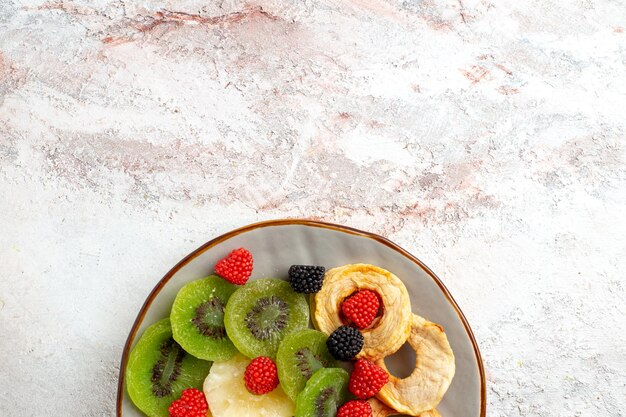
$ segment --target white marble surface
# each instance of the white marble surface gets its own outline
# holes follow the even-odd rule
[[[626,3],[622,0],[533,1],[449,0],[220,0],[83,0],[69,1],[0,0],[0,416],[113,416],[118,368],[122,346],[138,309],[155,282],[184,255],[217,234],[254,221],[283,217],[307,217],[337,222],[383,234],[417,255],[441,276],[465,312],[479,340],[488,376],[488,416],[625,416],[626,402],[625,233],[626,229]]]

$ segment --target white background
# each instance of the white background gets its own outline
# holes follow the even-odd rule
[[[623,1],[357,0],[163,1],[100,0],[52,1],[1,0],[0,5],[0,416],[113,416],[120,353],[136,313],[158,279],[183,256],[216,235],[257,220],[286,217],[307,217],[345,224],[385,235],[415,254],[440,275],[468,317],[482,350],[488,378],[488,416],[623,416],[626,405],[625,235],[626,231],[626,5]]]

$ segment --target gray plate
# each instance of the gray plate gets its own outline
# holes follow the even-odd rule
[[[244,247],[252,252],[254,259],[253,278],[270,277],[285,278],[290,264],[324,265],[328,268],[351,263],[370,263],[389,270],[402,279],[410,294],[414,312],[444,327],[456,357],[456,374],[449,389],[438,408],[443,417],[484,417],[486,413],[486,396],[483,366],[478,347],[465,317],[441,281],[418,259],[383,237],[343,226],[304,220],[276,220],[250,225],[230,232],[210,241],[186,257],[161,279],[144,303],[131,330],[123,352],[120,371],[117,404],[117,416],[132,417],[144,416],[131,403],[124,388],[125,367],[128,355],[137,338],[149,325],[169,315],[170,309],[178,290],[188,282],[211,274],[217,261],[236,248]],[[415,366],[410,353],[404,348],[387,361],[391,371],[411,369]]]

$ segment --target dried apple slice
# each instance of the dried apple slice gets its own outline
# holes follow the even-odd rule
[[[410,334],[407,341],[416,353],[416,362],[414,371],[406,378],[400,379],[390,374],[389,381],[377,394],[377,398],[390,407],[402,414],[417,416],[435,408],[439,403],[447,390],[454,376],[455,370],[455,361],[453,352],[442,327],[413,313]],[[383,358],[375,362],[387,371]]]

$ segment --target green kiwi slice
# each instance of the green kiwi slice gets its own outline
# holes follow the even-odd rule
[[[330,417],[335,416],[339,407],[347,400],[349,375],[346,371],[340,368],[322,368],[313,374],[306,384],[304,390],[297,395],[295,417]]]
[[[325,368],[331,368],[337,366],[336,362],[328,350],[326,343],[328,336],[322,332],[311,329],[304,329],[286,335],[280,344],[277,354],[277,365],[279,378],[282,388],[289,397],[295,401],[296,397],[304,388],[307,382],[318,369]]]
[[[224,322],[228,336],[240,352],[249,357],[267,356],[275,359],[279,344],[286,335],[296,330],[307,328],[309,321],[309,308],[304,295],[296,293],[292,290],[288,282],[280,279],[265,278],[248,282],[245,286],[239,288],[233,293],[226,306],[224,318]]]
[[[170,316],[174,339],[190,354],[201,359],[213,361],[224,361],[233,357],[236,352],[236,348],[227,336],[224,324],[224,313],[225,307],[230,297],[237,287],[215,275],[190,282],[180,289],[173,304]]]
[[[168,408],[174,400],[178,399],[185,388],[197,388],[201,390],[203,382],[209,371],[211,363],[198,359],[188,353],[173,339],[169,317],[148,327],[130,353],[126,369],[126,387],[131,400],[142,412],[151,417],[169,417]]]

